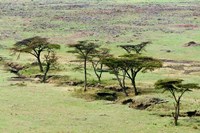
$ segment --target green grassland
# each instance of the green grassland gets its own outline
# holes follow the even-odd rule
[[[0,121],[1,125],[0,128],[1,132],[7,132],[11,133],[20,132],[28,132],[32,133],[39,132],[53,133],[57,132],[76,133],[74,132],[98,133],[105,132],[110,133],[115,132],[119,133],[130,132],[137,132],[141,133],[150,132],[169,132],[198,133],[198,129],[195,128],[200,126],[198,123],[199,119],[195,118],[196,119],[182,118],[180,119],[181,125],[178,127],[174,127],[172,122],[172,118],[169,117],[163,118],[158,117],[160,116],[154,115],[156,110],[156,114],[158,111],[162,112],[168,108],[174,108],[170,107],[171,101],[169,105],[165,105],[152,108],[153,111],[142,111],[131,109],[126,106],[121,105],[117,104],[110,104],[109,102],[101,101],[88,101],[70,96],[72,88],[66,87],[56,87],[51,84],[39,84],[28,82],[25,83],[26,86],[19,86],[16,82],[11,84],[7,82],[8,78],[12,75],[4,73],[4,77],[0,79],[2,80],[0,93],[1,99],[1,108]],[[199,102],[198,98],[198,94],[194,92],[190,94],[185,97],[184,101],[187,101],[186,107],[190,105],[194,101],[191,101],[191,97]],[[163,97],[163,94],[159,93],[153,95]],[[185,108],[186,110],[189,108]]]
[[[200,46],[185,47],[186,43],[193,41],[200,43],[200,0],[108,0],[22,0],[0,0],[0,56],[7,61],[17,62],[21,64],[29,64],[35,61],[33,57],[23,53],[17,61],[17,56],[12,56],[9,48],[11,48],[15,42],[29,37],[38,36],[47,37],[51,43],[61,44],[61,50],[57,51],[59,59],[59,71],[51,71],[50,74],[65,76],[67,80],[83,80],[82,72],[72,70],[78,64],[70,61],[75,59],[74,55],[67,53],[68,49],[67,44],[71,44],[81,40],[98,40],[98,43],[104,47],[110,48],[112,53],[119,56],[125,52],[116,45],[127,44],[137,44],[143,41],[150,41],[153,43],[148,45],[145,52],[142,54],[165,60],[171,60],[170,62],[164,61],[164,68],[151,72],[139,74],[136,80],[142,95],[137,97],[151,96],[152,97],[160,97],[169,100],[169,103],[154,106],[144,111],[135,110],[119,104],[118,100],[116,105],[106,101],[95,101],[85,100],[73,95],[73,90],[81,89],[81,86],[74,87],[65,85],[58,87],[55,83],[45,84],[38,83],[34,81],[13,81],[11,77],[16,76],[4,70],[2,62],[0,69],[1,74],[0,81],[0,132],[10,133],[21,132],[70,133],[127,133],[132,132],[147,133],[151,132],[160,133],[176,132],[187,133],[198,133],[200,129],[199,117],[192,118],[184,117],[180,119],[180,126],[176,127],[173,126],[173,119],[170,117],[160,117],[156,114],[170,114],[173,110],[173,98],[167,93],[161,93],[153,88],[153,84],[159,79],[172,77],[173,78],[181,78],[188,82],[199,83],[200,79],[199,73],[200,61],[199,50],[200,52]],[[185,95],[181,106],[183,111],[194,110],[200,110],[199,90],[195,90]],[[103,84],[108,85],[117,85],[116,80],[110,80],[114,77],[107,73],[103,75]],[[35,67],[21,73],[28,76],[38,74],[38,68]],[[91,68],[89,68],[89,83],[94,82],[95,78]],[[170,65],[185,67],[183,69],[175,69],[166,67]]]

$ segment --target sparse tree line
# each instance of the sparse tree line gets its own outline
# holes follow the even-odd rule
[[[137,75],[140,71],[145,72],[149,70],[151,71],[157,68],[163,67],[162,66],[162,62],[157,59],[155,59],[150,57],[142,56],[140,51],[144,50],[145,46],[151,42],[144,42],[140,44],[136,45],[121,45],[119,46],[127,51],[127,54],[116,57],[113,55],[109,54],[109,49],[101,48],[100,49],[100,45],[96,44],[95,42],[87,41],[81,41],[76,44],[70,45],[68,46],[74,49],[73,50],[69,52],[76,54],[78,59],[82,59],[82,60],[84,64],[83,69],[84,67],[84,91],[88,90],[87,89],[87,62],[91,62],[94,72],[99,82],[101,82],[102,73],[108,69],[109,72],[115,76],[119,84],[119,85],[123,90],[126,96],[128,96],[128,94],[126,91],[126,79],[130,79],[135,95],[138,95],[138,90],[136,86],[135,80]]]
[[[110,50],[106,48],[102,48],[96,41],[90,41],[86,40],[84,41],[80,41],[74,44],[67,45],[71,50],[67,52],[76,55],[80,62],[84,63],[82,67],[83,68],[84,86],[84,91],[87,91],[88,80],[87,75],[88,75],[87,71],[88,67],[92,67],[92,68],[99,84],[102,80],[102,76],[104,72],[109,72],[114,75],[119,85],[123,91],[126,96],[130,95],[127,91],[127,82],[130,82],[135,95],[140,94],[136,85],[136,78],[139,72],[143,72],[152,71],[161,68],[163,63],[158,59],[146,56],[143,56],[142,52],[145,48],[151,42],[143,42],[137,45],[120,45],[118,46],[126,51],[126,54],[117,56],[110,54]],[[47,38],[43,38],[38,36],[26,39],[25,39],[14,44],[14,45],[11,49],[13,53],[16,53],[19,57],[21,53],[26,53],[31,55],[35,57],[39,70],[43,73],[43,77],[41,82],[45,83],[47,79],[47,75],[52,66],[57,64],[57,60],[56,51],[60,49],[60,45],[56,44],[52,44],[48,42]],[[184,93],[191,90],[189,89],[199,88],[198,84],[183,84],[181,79],[163,79],[165,80],[160,80],[155,83],[155,87],[164,89],[164,91],[169,91],[173,97],[175,102],[173,115],[175,125],[178,125],[178,119],[180,115],[180,105],[181,99]],[[10,70],[12,72],[20,76],[19,71],[25,68],[24,66],[17,65],[13,63],[6,63]],[[180,92],[179,96],[175,93]],[[87,64],[90,63],[90,65]]]

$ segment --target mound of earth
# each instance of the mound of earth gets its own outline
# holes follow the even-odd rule
[[[130,104],[128,103],[133,103],[133,99],[129,98],[130,99],[126,99],[121,102],[123,105]]]
[[[132,101],[129,106],[131,108],[140,109],[138,110],[143,110],[149,107],[154,105],[168,102],[168,101],[163,99],[152,97],[154,98],[150,97],[152,98],[148,97],[144,97],[142,98],[132,99]]]
[[[183,45],[186,47],[187,47],[200,46],[200,44],[193,41],[191,41],[185,44]]]

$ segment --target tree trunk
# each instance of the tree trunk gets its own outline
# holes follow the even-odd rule
[[[98,75],[97,69],[97,65],[99,64],[95,64],[92,60],[92,66],[95,74],[98,80],[98,83],[101,83],[102,69],[103,66],[102,63],[100,67],[101,71]]]
[[[40,71],[40,72],[44,72],[42,64],[40,58],[39,54],[37,58],[37,59]]]
[[[177,106],[178,106],[177,109],[177,114],[179,118],[180,115],[180,101],[178,101]]]
[[[103,66],[102,62],[100,66],[101,71],[98,77],[99,84],[100,82],[101,84],[101,79],[103,71],[102,73]]]
[[[131,81],[134,91],[135,95],[138,95],[138,91],[137,90],[135,81],[137,73],[142,69],[138,69],[137,71],[132,70],[134,69],[129,69],[131,70],[131,74],[130,72],[129,74],[127,70],[125,71]]]
[[[101,77],[99,76],[97,76],[98,80],[98,83],[101,83]]]
[[[85,57],[84,62],[84,92],[87,91],[87,59]]]
[[[137,74],[134,74],[131,80],[134,91],[135,95],[138,95],[138,91],[137,90],[135,81],[136,75]]]
[[[120,86],[125,94],[125,96],[128,96],[128,94],[125,89],[126,89],[125,84],[125,77],[123,77],[122,81],[119,77],[118,73],[116,71],[115,75],[117,79]],[[123,76],[124,76],[124,75],[123,74]]]
[[[122,84],[123,88],[122,88],[125,94],[125,96],[128,96],[128,93],[126,91],[126,85],[125,81],[126,77],[126,73],[127,72],[123,71],[123,75]]]
[[[180,113],[180,101],[177,101],[175,107],[175,113],[173,115],[174,119],[174,123],[176,127],[178,124],[178,120]]]
[[[45,83],[46,81],[47,74],[50,68],[50,64],[47,64],[46,69],[44,73],[42,82]]]

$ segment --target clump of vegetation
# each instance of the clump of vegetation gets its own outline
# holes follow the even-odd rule
[[[28,67],[17,63],[12,62],[9,62],[5,63],[4,67],[5,66],[7,70],[16,75],[19,77],[23,77],[20,72],[21,71],[27,68]]]
[[[56,65],[57,61],[58,58],[56,56],[54,52],[55,51],[48,51],[48,54],[44,56],[45,60],[44,58],[45,65],[45,69],[42,81],[41,82],[45,83],[46,82],[47,74],[53,65]]]

